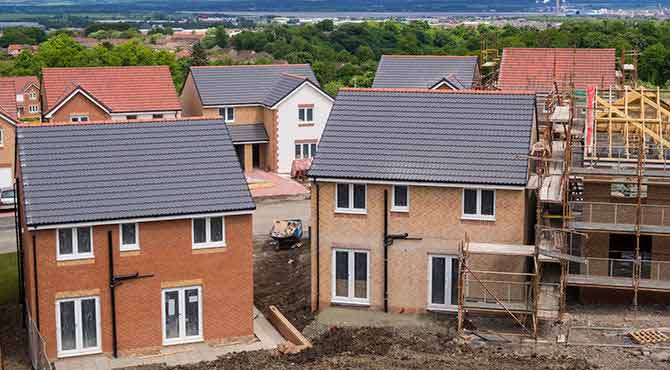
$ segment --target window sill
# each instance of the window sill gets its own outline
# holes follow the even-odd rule
[[[226,243],[203,243],[201,244],[193,244],[192,247],[193,250],[197,250],[216,249],[222,249],[226,247]]]
[[[204,340],[202,336],[197,336],[199,337],[182,339],[170,340],[163,340],[163,345],[165,346],[169,346],[185,344],[189,344],[194,343],[203,342]]]
[[[92,255],[72,256],[63,256],[57,257],[57,262],[79,261],[82,260],[94,260],[94,255],[90,254]]]
[[[497,218],[493,217],[479,216],[474,216],[462,215],[461,220],[481,221],[495,222]]]
[[[102,353],[102,351],[99,347],[94,349],[78,351],[72,351],[58,352],[57,357],[60,358],[67,358],[81,356],[96,354]]]
[[[369,307],[370,305],[369,301],[358,301],[350,300],[345,298],[337,297],[339,298],[335,298],[331,299],[331,303],[341,305],[358,306],[362,306]]]
[[[454,313],[458,312],[458,307],[456,306],[437,306],[428,304],[426,308],[427,311],[433,312]]]
[[[298,127],[310,127],[315,125],[315,122],[299,122],[298,125]]]
[[[355,209],[337,209],[336,208],[335,213],[340,214],[350,214],[363,215],[367,215],[367,209],[362,210],[364,209],[359,210]]]
[[[120,252],[133,252],[141,250],[139,246],[121,246],[120,248]]]
[[[391,208],[391,212],[404,213],[409,213],[409,208]]]
[[[121,250],[120,252],[120,256],[122,257],[139,256],[141,253],[139,247],[138,249],[130,250]]]

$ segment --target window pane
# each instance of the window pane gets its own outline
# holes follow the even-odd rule
[[[86,116],[84,116],[80,118],[81,123],[82,122],[86,122],[88,121],[88,117]]]
[[[308,122],[312,122],[313,120],[313,108],[309,108],[308,110],[307,108],[307,120]]]
[[[309,148],[309,144],[302,144],[303,159],[304,158],[308,158],[310,157]]]
[[[129,224],[123,224],[122,227],[122,244],[125,245],[133,245],[137,244],[136,239],[136,224],[132,223],[127,223]]]
[[[58,229],[59,239],[59,253],[62,255],[72,254],[73,250],[72,241],[73,241],[72,234],[72,229],[68,228],[68,229]]]
[[[97,347],[97,326],[96,303],[95,299],[86,299],[81,301],[82,332],[82,338],[83,348]]]
[[[463,212],[464,214],[475,215],[477,214],[477,190],[471,189],[464,189],[464,197],[463,208],[464,206]]]
[[[366,189],[364,184],[354,184],[354,208],[359,209],[365,209],[365,198],[366,194],[365,193]]]
[[[170,291],[165,293],[165,337],[169,339],[170,338],[176,338],[180,337],[179,330],[179,302],[178,291]]]
[[[60,312],[60,324],[61,350],[72,350],[76,348],[76,341],[75,332],[76,328],[75,323],[75,305],[74,301],[59,302]]]
[[[227,109],[225,108],[220,108],[219,111],[219,115],[225,119],[227,118],[226,113]]]
[[[317,149],[317,144],[311,144],[310,147],[310,157],[314,158],[313,157],[315,156]]]
[[[295,147],[295,159],[302,159],[301,150],[301,146],[300,144],[296,144]]]
[[[337,207],[340,208],[349,208],[349,185],[347,184],[337,184]]]
[[[451,258],[451,279],[450,283],[451,287],[451,299],[450,304],[454,305],[458,305],[459,290],[458,286],[459,276],[459,260],[456,258]]]
[[[213,241],[218,242],[223,240],[223,218],[221,217],[215,217],[210,219],[210,231],[211,241]]]
[[[298,117],[300,121],[305,121],[305,110],[301,108],[299,108],[298,111]]]
[[[206,238],[206,219],[204,218],[197,218],[193,220],[194,236],[194,243],[204,243],[207,241]]]
[[[432,261],[431,282],[432,286],[431,297],[431,303],[436,304],[445,304],[445,272],[446,262],[444,257],[432,257]]]
[[[403,207],[403,208],[408,206],[408,190],[407,186],[400,186],[396,185],[395,187],[394,185],[394,206],[399,207]]]
[[[199,297],[197,289],[186,289],[185,292],[185,320],[186,336],[199,336]]]
[[[78,253],[91,253],[91,228],[87,227],[77,228],[77,239]]]
[[[354,255],[354,298],[367,298],[367,257],[366,253],[355,252]]]
[[[228,108],[227,111],[227,120],[229,121],[233,121],[234,119],[234,108]]]
[[[342,297],[348,297],[348,285],[349,273],[348,252],[340,251],[335,252],[336,258],[336,267],[335,276],[336,280],[335,285],[335,296]]]
[[[493,190],[482,190],[481,193],[482,198],[481,202],[481,206],[482,210],[481,211],[482,215],[486,215],[493,216],[495,207],[494,200],[494,194],[495,194]]]

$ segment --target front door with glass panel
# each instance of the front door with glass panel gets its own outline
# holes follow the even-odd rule
[[[459,261],[457,257],[449,256],[431,255],[429,258],[429,271],[428,308],[439,309],[455,309],[458,303],[458,285]]]
[[[99,301],[99,297],[87,297],[83,298],[64,299],[56,302],[56,309],[58,332],[58,356],[63,357],[87,354],[96,353],[101,351],[100,340],[100,324]]]
[[[333,283],[333,302],[338,303],[350,303],[369,304],[369,264],[367,251],[342,250],[333,250],[333,272],[334,276]]]
[[[202,340],[202,299],[200,287],[188,287],[163,290],[163,340],[164,344],[175,344]]]

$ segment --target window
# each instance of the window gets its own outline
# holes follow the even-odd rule
[[[392,211],[401,212],[409,212],[409,187],[405,185],[394,185],[392,195]]]
[[[366,213],[366,191],[367,189],[365,184],[352,184],[338,183],[336,186],[336,211],[352,213]]]
[[[225,247],[225,230],[224,219],[221,215],[220,217],[199,218],[195,218],[192,220],[193,228],[193,249],[202,248]]]
[[[1,129],[0,127],[0,147],[4,146],[4,141],[5,137],[4,133],[4,129]]]
[[[428,309],[455,309],[458,302],[458,284],[459,262],[458,257],[450,256],[429,255],[428,304]]]
[[[86,115],[72,115],[70,118],[72,123],[79,122],[87,122],[89,119],[90,118]]]
[[[80,297],[82,298],[65,299],[56,301],[57,344],[58,356],[63,357],[95,353],[101,352],[100,310],[99,303],[99,297]]]
[[[462,205],[463,213],[462,218],[468,219],[491,220],[495,220],[495,190],[475,189],[463,189],[463,198]]]
[[[202,331],[202,288],[198,286],[194,287],[189,287],[169,289],[162,290],[162,303],[163,343],[164,345],[194,342],[203,340]]]
[[[67,228],[57,229],[57,260],[63,260],[93,258],[92,237],[92,227],[77,227],[75,228]]]
[[[153,114],[152,117],[154,119],[163,119],[164,117],[164,115],[162,114]]]
[[[313,106],[309,106],[311,107],[299,107],[298,110],[298,117],[299,123],[312,123],[313,121],[313,110],[314,110]]]
[[[338,303],[369,304],[370,289],[369,278],[369,257],[367,251],[362,251],[335,249],[333,252],[332,285],[332,301]]]
[[[24,95],[22,94],[18,94],[17,93],[16,98],[17,103],[25,102],[24,101]]]
[[[136,120],[138,118],[137,115],[127,115],[126,118],[126,120]]]
[[[296,143],[295,146],[295,159],[300,159],[313,158],[316,152],[317,148],[317,143]]]
[[[223,117],[225,122],[234,122],[234,107],[228,107],[224,108],[220,108],[219,111],[220,116]]]
[[[139,223],[125,223],[120,225],[120,250],[123,251],[135,250],[139,250]]]
[[[35,91],[31,91],[29,94],[29,99],[35,101],[33,100],[37,100],[37,93]]]
[[[29,108],[29,112],[32,113],[38,113],[39,111],[39,107],[35,105],[30,105]]]

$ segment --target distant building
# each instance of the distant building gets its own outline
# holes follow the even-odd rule
[[[18,44],[10,44],[8,47],[7,51],[10,56],[15,57],[16,57],[21,54],[24,50],[36,51],[38,46],[34,45]]]
[[[33,76],[17,76],[15,77],[0,77],[0,83],[13,83],[15,89],[17,117],[21,119],[37,119],[41,118],[40,87],[40,83],[37,77]]]

